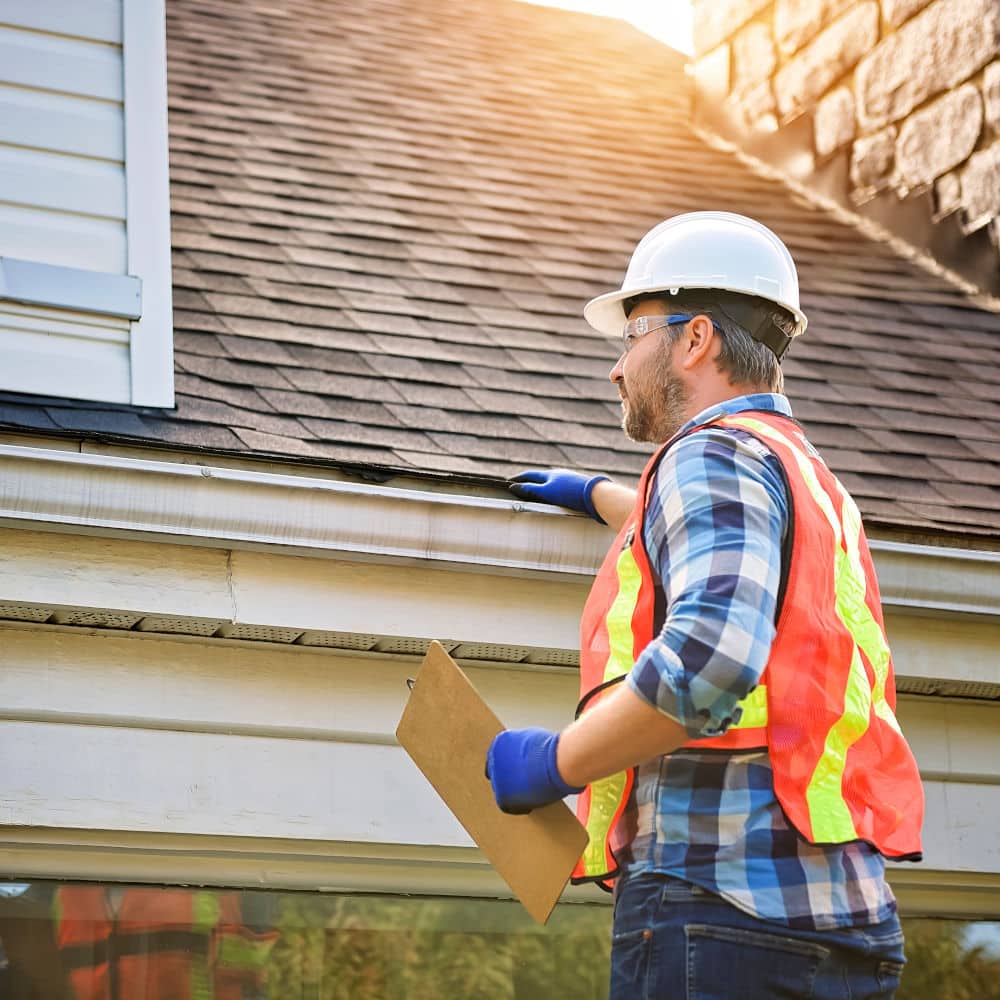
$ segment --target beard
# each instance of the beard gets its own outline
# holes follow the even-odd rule
[[[664,352],[628,387],[623,398],[622,429],[631,441],[660,444],[672,438],[686,421],[690,392],[671,368],[669,353]]]

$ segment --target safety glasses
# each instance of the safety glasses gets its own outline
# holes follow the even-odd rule
[[[648,334],[673,325],[690,321],[696,314],[672,314],[670,315],[652,315],[642,316],[626,322],[622,332],[623,354],[628,354],[638,341],[640,339]],[[712,319],[713,326],[718,330],[718,324]]]
[[[686,322],[693,318],[690,314],[672,314],[670,315],[646,315],[627,321],[624,326],[622,336],[623,354],[628,354],[639,340],[648,334],[670,326]]]

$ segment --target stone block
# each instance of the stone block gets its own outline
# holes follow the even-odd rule
[[[875,129],[903,117],[928,98],[967,79],[1000,51],[1000,4],[995,0],[935,0],[929,6],[884,40],[861,60],[855,74],[855,91],[858,103],[858,119],[864,129]]]
[[[971,232],[988,224],[994,218],[1000,215],[1000,140],[991,146],[971,156],[961,174],[962,205],[964,212],[966,232]]]
[[[752,17],[769,4],[770,0],[695,0],[692,13],[693,40],[696,57],[702,55],[729,38]]]
[[[900,126],[896,149],[896,166],[900,181],[907,190],[927,184],[964,161],[974,149],[981,130],[983,118],[983,106],[978,89],[972,84],[965,84],[911,114]]]
[[[879,9],[876,0],[864,0],[843,15],[779,70],[775,77],[775,91],[779,113],[786,121],[800,114],[874,47],[878,39],[879,23]]]
[[[821,100],[817,106],[814,118],[814,144],[817,155],[823,157],[828,155],[854,139],[856,133],[855,104],[853,95],[849,88],[841,86],[832,91]]]
[[[984,71],[983,84],[984,113],[986,126],[995,133],[1000,132],[1000,60],[988,65]]]
[[[892,177],[897,131],[893,125],[879,132],[860,138],[853,144],[850,168],[850,177],[853,187],[852,196],[856,202],[862,202],[872,197],[880,190],[888,186]]]
[[[775,114],[775,100],[770,80],[764,80],[758,84],[732,95],[730,99],[730,116],[740,123],[745,131],[774,131],[777,127],[777,120]]]
[[[936,222],[953,213],[961,207],[961,185],[959,176],[957,172],[951,172],[940,177],[935,183],[933,197],[934,210],[933,221]]]
[[[730,46],[727,42],[691,64],[691,70],[698,100],[713,103],[721,102],[728,95],[730,88]]]
[[[882,0],[882,10],[884,19],[890,27],[897,27],[918,11],[927,5],[928,0]]]
[[[990,240],[994,248],[1000,251],[1000,218],[994,218],[989,224],[988,232]]]
[[[835,17],[852,4],[853,0],[777,0],[774,13],[774,32],[779,48],[784,55],[790,55],[813,37]]]
[[[777,65],[777,55],[768,25],[758,22],[753,22],[740,31],[732,40],[734,89],[744,89],[771,77]]]

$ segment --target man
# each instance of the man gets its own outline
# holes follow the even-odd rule
[[[600,332],[623,337],[623,353],[609,375],[621,395],[624,431],[632,439],[660,444],[634,492],[605,478],[558,470],[525,472],[511,486],[518,496],[584,511],[619,531],[584,609],[581,633],[581,702],[577,720],[559,734],[535,728],[501,733],[490,746],[487,768],[498,804],[507,812],[525,812],[573,793],[591,839],[573,879],[613,884],[616,897],[612,950],[611,998],[892,997],[905,960],[895,901],[884,877],[884,858],[919,860],[923,799],[916,764],[896,722],[894,681],[873,566],[856,506],[792,420],[778,363],[791,340],[805,329],[793,259],[774,233],[752,220],[724,212],[699,212],[668,219],[638,243],[621,288],[589,302],[584,316]]]

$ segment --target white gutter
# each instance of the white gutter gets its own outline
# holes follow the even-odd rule
[[[610,540],[610,532],[589,519],[546,506],[513,500],[412,490],[295,475],[5,445],[0,445],[0,524],[44,530],[60,530],[235,549],[259,549],[287,554],[443,563],[517,574],[556,574],[587,578],[596,572]],[[884,605],[916,611],[1000,616],[1000,553],[873,540],[871,546],[880,576]]]
[[[869,544],[877,569],[883,605],[920,612],[937,612],[1000,615],[1000,552],[984,550],[971,550],[869,539]]]
[[[544,505],[501,499],[412,490],[295,475],[0,445],[0,524],[52,530],[60,528],[154,540],[232,548],[262,548],[287,554],[352,556],[457,563],[500,570],[593,576],[606,550],[610,534],[589,519]]]

